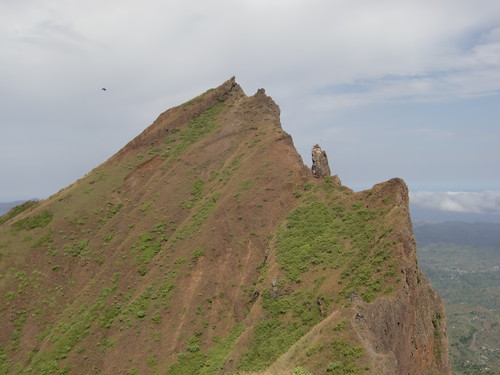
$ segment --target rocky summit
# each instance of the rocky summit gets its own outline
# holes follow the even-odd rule
[[[408,190],[403,180],[393,179],[361,192],[352,191],[331,174],[325,154],[318,146],[313,171],[303,163],[289,135],[281,128],[279,107],[262,89],[248,97],[233,79],[179,106],[168,110],[116,154],[82,178],[47,199],[16,206],[0,219],[0,374],[297,374],[450,374],[445,315],[442,302],[416,264],[416,249],[408,207]]]

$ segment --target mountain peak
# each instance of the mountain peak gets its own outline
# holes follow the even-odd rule
[[[321,157],[320,179],[303,163],[289,135],[281,128],[279,106],[260,88],[254,96],[247,96],[232,77],[223,84],[165,112],[110,159],[79,180],[48,199],[14,209],[0,225],[0,294],[6,297],[0,308],[0,369],[8,374],[23,370],[35,373],[97,373],[231,374],[266,370],[272,374],[304,367],[312,374],[322,374],[336,368],[359,374],[409,373],[450,374],[443,305],[416,264],[415,244],[409,219],[407,189],[402,180],[394,179],[357,194],[341,184],[337,176],[330,176],[324,151],[315,147]]]

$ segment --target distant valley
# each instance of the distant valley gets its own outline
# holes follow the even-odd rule
[[[7,202],[0,202],[0,215],[4,215],[6,213],[12,208],[23,203],[26,200],[17,200],[19,201]]]
[[[414,223],[414,232],[417,240],[419,265],[445,302],[450,346],[450,359],[456,375],[467,374],[500,374],[500,314],[499,310],[500,292],[500,224],[485,223],[445,222],[443,223]]]

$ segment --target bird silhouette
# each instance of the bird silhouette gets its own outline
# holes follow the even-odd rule
[[[103,87],[101,90],[103,91],[107,91],[107,89]]]

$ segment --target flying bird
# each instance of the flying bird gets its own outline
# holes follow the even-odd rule
[[[107,91],[107,89],[103,87],[101,90],[103,91]]]

